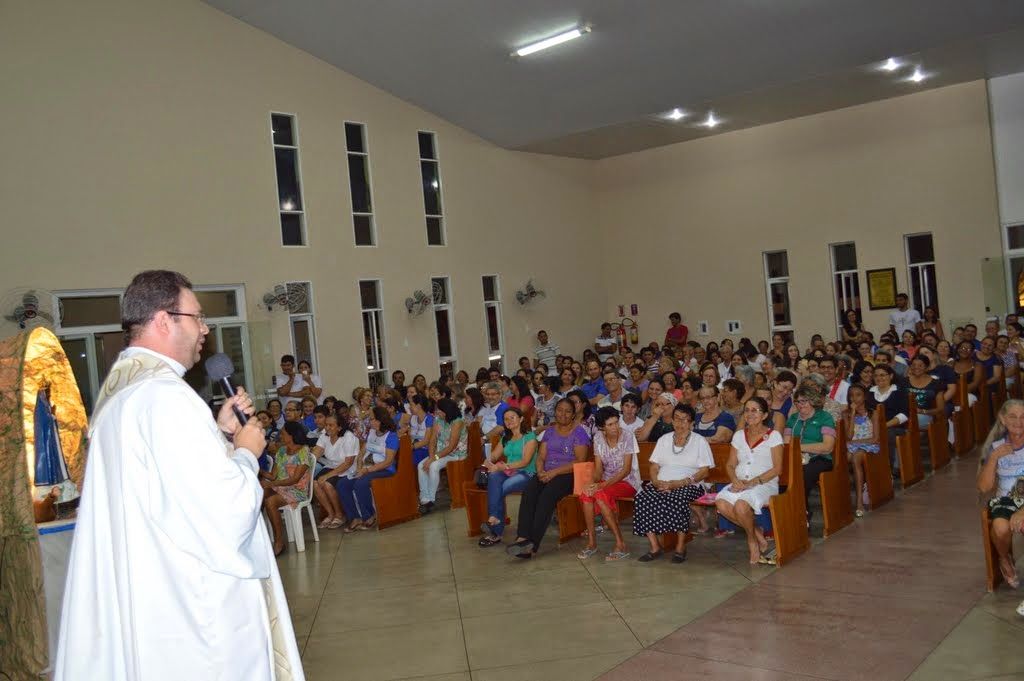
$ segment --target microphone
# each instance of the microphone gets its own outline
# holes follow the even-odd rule
[[[208,358],[204,364],[207,375],[212,382],[220,384],[226,396],[233,397],[236,393],[230,379],[234,372],[233,364],[230,357],[225,353],[216,353]],[[232,406],[234,413],[240,424],[244,426],[249,418],[236,406]]]

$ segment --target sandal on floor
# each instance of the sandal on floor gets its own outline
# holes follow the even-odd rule
[[[606,556],[605,559],[606,562],[613,562],[626,559],[630,557],[630,553],[625,551],[613,551]]]
[[[1022,601],[1022,603],[1017,607],[1016,611],[1018,615],[1023,616],[1024,616],[1024,601]]]
[[[639,557],[638,560],[640,562],[650,562],[655,560],[659,558],[664,554],[664,550],[660,550],[653,552],[648,552]]]
[[[338,529],[345,526],[345,521],[340,518],[334,518],[327,527],[330,529]]]
[[[670,562],[674,564],[680,564],[686,561],[687,557],[685,549],[683,552],[674,552]]]
[[[335,520],[330,518],[326,518],[317,525],[318,529],[328,529],[333,521]]]
[[[344,528],[344,533],[349,534],[353,533],[358,530],[363,526],[361,521],[353,521],[349,526]]]
[[[758,559],[757,564],[759,565],[776,566],[777,562],[775,557],[763,555]]]
[[[859,518],[864,516],[865,515],[865,511],[863,509],[859,509],[855,511],[855,516]]]
[[[581,560],[585,560],[589,558],[597,553],[597,547],[591,548],[587,547],[582,550],[578,553],[576,557]]]
[[[478,542],[478,546],[483,547],[488,547],[493,546],[502,542],[502,538],[500,536],[492,534],[488,534],[480,539]]]
[[[1011,588],[1015,589],[1019,588],[1019,577],[1016,573],[1015,568],[1011,563],[1011,573],[1007,575],[1007,571],[1004,566],[1004,562],[1001,558],[999,561],[999,566],[1000,572],[1004,580]]]
[[[279,549],[275,549],[274,552],[275,557],[278,557],[286,551],[288,547],[288,543],[286,543]]]

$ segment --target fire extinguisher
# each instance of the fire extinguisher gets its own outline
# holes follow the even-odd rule
[[[639,342],[638,324],[633,319],[625,317],[619,326],[620,342],[623,349],[628,349],[630,344],[635,345]],[[626,328],[629,327],[628,343],[627,340]]]

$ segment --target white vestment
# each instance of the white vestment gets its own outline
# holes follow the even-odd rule
[[[107,378],[90,427],[89,455],[68,571],[54,674],[55,681],[302,681],[304,677],[289,614],[269,537],[261,515],[262,492],[256,459],[245,449],[234,450],[222,435],[206,404],[180,376],[185,369],[172,359],[135,346],[123,352]]]

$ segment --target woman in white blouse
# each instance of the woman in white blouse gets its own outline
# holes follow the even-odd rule
[[[754,516],[760,514],[767,505],[770,497],[778,493],[778,477],[782,471],[783,451],[783,439],[781,434],[772,428],[772,416],[767,403],[763,398],[754,396],[745,402],[743,413],[743,428],[734,434],[727,469],[731,483],[718,493],[715,506],[721,515],[742,528],[746,532],[751,564],[774,564],[774,559],[764,555],[768,547],[768,543],[760,527],[756,525]]]

